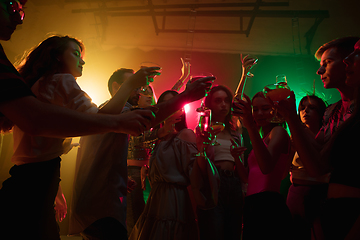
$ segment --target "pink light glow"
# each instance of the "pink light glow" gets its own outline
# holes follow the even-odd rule
[[[184,106],[184,110],[186,114],[189,112],[190,108],[189,104],[187,104]]]

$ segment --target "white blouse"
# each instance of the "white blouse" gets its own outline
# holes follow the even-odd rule
[[[92,102],[90,97],[80,88],[75,79],[71,74],[56,74],[46,79],[41,78],[35,83],[31,89],[36,96],[40,101],[60,106],[82,112],[95,113],[99,112],[97,106]],[[13,132],[14,144],[14,153],[11,160],[14,164],[19,165],[28,163],[39,162],[50,160],[68,152],[71,148],[71,138],[64,139],[35,136],[31,136],[25,133],[15,125]]]

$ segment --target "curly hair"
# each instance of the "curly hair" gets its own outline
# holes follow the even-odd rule
[[[68,36],[55,35],[48,38],[43,41],[37,46],[32,49],[27,53],[26,52],[20,61],[20,64],[17,65],[17,69],[24,79],[25,83],[30,87],[41,77],[46,77],[50,76],[59,72],[62,66],[59,61],[59,57],[66,51],[69,45],[69,42],[75,42],[80,48],[83,53],[85,48],[82,42],[75,38]]]

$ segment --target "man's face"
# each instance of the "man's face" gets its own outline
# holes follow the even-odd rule
[[[344,85],[345,85],[346,74],[345,69],[345,65],[343,62],[343,58],[341,54],[339,54],[336,48],[331,48],[329,49],[328,49],[322,54],[320,62],[320,68],[318,69],[317,74],[320,75],[325,89],[336,88],[338,88]]]
[[[0,0],[0,40],[4,40],[6,41],[10,39],[12,34],[15,30],[17,25],[22,24],[22,20],[19,11],[22,11],[23,6],[26,2],[28,0],[22,0],[20,4],[20,2],[15,0],[13,1]]]
[[[134,106],[138,105],[138,103],[140,96],[140,88],[133,90],[130,94],[129,98],[128,98],[127,102]],[[133,75],[134,75],[134,73],[126,72],[125,74],[124,72],[123,78],[123,82],[124,82]],[[115,93],[114,94],[115,96]]]

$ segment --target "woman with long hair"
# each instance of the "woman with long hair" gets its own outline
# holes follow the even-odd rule
[[[280,193],[280,187],[282,179],[286,176],[290,166],[290,138],[285,128],[286,123],[272,123],[269,121],[273,116],[272,106],[262,92],[258,92],[252,99],[245,95],[246,101],[239,99],[234,103],[236,115],[240,116],[242,122],[248,131],[251,141],[253,149],[248,158],[248,186],[245,200],[243,217],[244,221],[243,239],[265,239],[268,237],[273,237],[277,239],[291,239],[291,215],[286,205],[284,197]]]
[[[214,166],[207,158],[194,155],[202,148],[204,139],[200,135],[196,136],[193,131],[187,128],[184,112],[180,110],[168,118],[167,121],[175,122],[175,132],[167,135],[157,143],[149,162],[149,178],[151,186],[149,197],[144,210],[133,229],[129,239],[138,240],[193,239],[198,240],[198,233],[196,221],[187,187],[191,185],[197,203],[206,208],[214,206],[217,200],[217,174],[213,170]],[[164,92],[159,98],[158,103],[166,101],[179,94],[175,91],[170,90]]]
[[[22,231],[28,231],[29,235],[41,239],[60,239],[58,226],[55,219],[54,208],[53,204],[58,190],[60,179],[60,156],[71,149],[71,139],[67,139],[32,136],[25,133],[19,127],[15,126],[13,135],[14,139],[14,153],[11,160],[15,165],[10,171],[11,177],[4,182],[2,191],[11,197],[6,204],[12,206],[21,201],[15,209],[9,208],[9,217],[16,216],[18,225],[23,227]],[[82,112],[93,113],[119,113],[124,105],[131,90],[146,84],[147,69],[143,70],[129,80],[124,88],[111,101],[99,110],[89,97],[79,86],[76,82],[76,78],[82,75],[84,62],[83,58],[84,46],[80,40],[67,36],[53,36],[46,39],[26,55],[24,59],[18,67],[18,71],[23,77],[25,82],[40,101],[51,104],[60,106]],[[23,196],[27,196],[27,204],[23,204]]]
[[[220,143],[210,148],[213,161],[219,173],[221,182],[219,192],[218,203],[216,207],[211,209],[205,209],[197,208],[197,212],[200,235],[200,239],[241,239],[242,230],[243,196],[243,187],[247,182],[247,172],[240,157],[245,149],[242,146],[242,136],[237,130],[233,121],[231,110],[233,96],[231,92],[226,86],[219,85],[211,88],[204,102],[206,107],[210,109],[212,114],[211,119],[212,125],[218,124],[225,124],[224,129],[216,135],[216,142]]]

